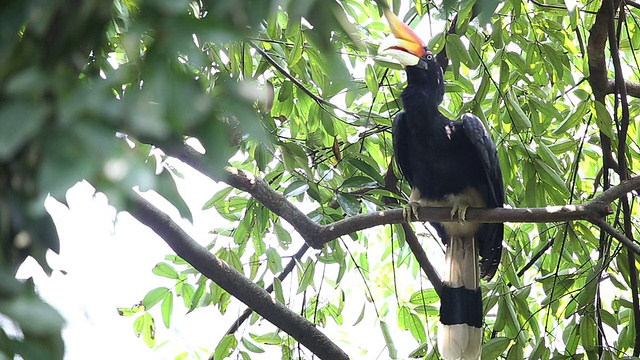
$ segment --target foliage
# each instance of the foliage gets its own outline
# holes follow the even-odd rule
[[[61,200],[65,191],[79,179],[88,179],[121,209],[128,209],[127,192],[134,185],[157,190],[189,217],[188,209],[177,193],[171,176],[182,176],[163,160],[185,139],[195,138],[205,147],[207,166],[220,172],[227,163],[263,178],[318,223],[327,224],[364,212],[396,207],[392,172],[387,172],[392,157],[390,127],[394,115],[401,107],[399,95],[404,85],[402,72],[375,56],[377,44],[389,31],[373,1],[248,1],[76,0],[73,7],[62,1],[15,1],[1,5],[0,82],[0,184],[2,264],[7,275],[30,253],[45,267],[45,249],[57,250],[57,239],[41,203],[48,193]],[[471,111],[484,121],[498,147],[509,206],[536,207],[584,202],[621,179],[611,166],[603,167],[603,155],[626,159],[631,174],[640,166],[640,131],[632,120],[623,133],[622,105],[609,95],[603,103],[590,82],[589,39],[601,1],[557,2],[486,1],[475,20],[474,1],[394,1],[393,6],[410,23],[422,19],[420,32],[435,52],[445,49],[451,63],[445,74],[447,93],[441,111],[451,118]],[[483,285],[486,318],[484,358],[617,358],[633,354],[638,313],[632,275],[639,271],[637,257],[630,261],[624,248],[587,222],[507,224],[502,265],[494,281]],[[419,268],[405,244],[401,227],[391,225],[328,243],[320,252],[308,253],[296,262],[291,292],[275,277],[283,271],[287,258],[300,244],[289,225],[254,199],[227,186],[206,203],[229,222],[214,227],[216,238],[207,248],[259,285],[274,282],[275,299],[285,304],[303,304],[303,315],[320,326],[345,325],[345,309],[359,308],[356,324],[371,316],[387,344],[389,357],[402,356],[414,349],[397,349],[393,342],[403,331],[415,338],[416,355],[434,359],[438,301],[431,286],[420,282]],[[214,305],[223,315],[232,297],[176,256],[170,256],[153,271],[175,283],[150,291],[138,309],[121,309],[122,315],[135,315],[134,328],[153,346],[156,322],[147,309],[160,306],[163,326],[169,327],[178,302],[189,310]],[[210,352],[247,358],[273,346],[281,347],[284,358],[298,356],[295,342],[283,332],[249,325],[248,335],[225,336]],[[625,4],[618,32],[620,60],[628,81],[639,81],[636,49],[640,46],[639,9]],[[426,228],[423,244],[437,258],[440,250]],[[625,210],[616,202],[611,222],[621,227]],[[635,99],[629,103],[629,119],[640,117],[640,107]],[[23,329],[25,346],[29,343],[23,320],[1,309]],[[637,206],[625,213],[637,224]],[[446,32],[456,14],[455,34]],[[410,190],[402,180],[399,187],[405,197]],[[18,235],[28,240],[17,248]],[[367,300],[353,305],[362,293]]]

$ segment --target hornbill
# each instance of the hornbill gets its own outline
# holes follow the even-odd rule
[[[451,121],[438,110],[445,92],[443,73],[434,55],[421,39],[388,8],[383,10],[394,36],[386,39],[380,46],[379,54],[395,58],[406,68],[407,84],[401,95],[404,110],[395,117],[393,124],[393,146],[396,163],[411,187],[409,202],[403,211],[407,222],[417,219],[418,206],[452,207],[451,218],[459,222],[431,223],[447,248],[445,256],[446,264],[441,297],[440,322],[438,333],[438,349],[443,359],[479,359],[481,353],[483,312],[480,278],[490,280],[495,274],[501,257],[503,234],[503,224],[466,222],[465,215],[468,207],[487,208],[503,207],[504,191],[500,166],[494,144],[479,118],[471,114],[463,114],[460,121]]]

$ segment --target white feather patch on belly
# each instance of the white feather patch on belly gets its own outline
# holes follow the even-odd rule
[[[444,207],[465,206],[478,208],[482,208],[486,207],[486,201],[476,188],[467,187],[460,194],[449,194],[440,200],[431,200],[421,197],[420,191],[414,187],[410,196],[410,201],[417,202],[422,206],[435,207]],[[481,224],[472,222],[446,222],[442,224],[446,232],[451,236],[466,237],[474,236]]]

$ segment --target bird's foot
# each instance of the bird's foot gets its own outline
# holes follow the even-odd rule
[[[466,212],[469,206],[468,204],[454,204],[452,208],[451,215],[451,219],[454,220],[457,215],[458,221],[459,223],[463,223],[466,222]]]
[[[419,220],[418,215],[418,210],[420,206],[421,205],[417,202],[413,201],[409,201],[409,202],[403,209],[403,216],[404,220],[408,223],[412,222],[414,220]]]

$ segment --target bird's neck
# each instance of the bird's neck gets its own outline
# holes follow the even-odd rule
[[[444,94],[444,83],[441,71],[428,72],[422,69],[411,67],[406,68],[407,78],[407,86],[404,90],[402,96],[405,108],[408,110],[415,110],[428,113],[439,113],[438,106],[442,102]]]

